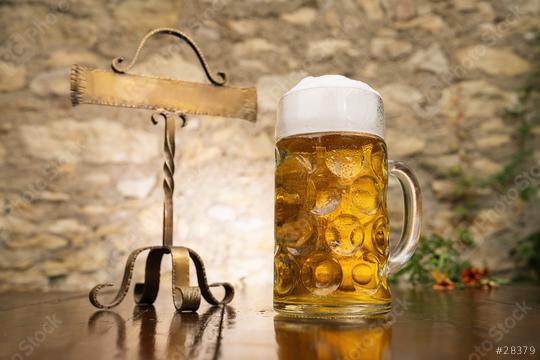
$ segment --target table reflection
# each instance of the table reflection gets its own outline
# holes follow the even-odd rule
[[[293,319],[280,316],[275,316],[274,321],[275,336],[278,347],[278,356],[280,360],[315,359],[342,359],[346,360],[367,359],[390,359],[391,324],[389,321],[377,320],[370,321],[360,324],[356,322],[332,320],[332,321]]]
[[[88,330],[91,335],[98,336],[105,336],[110,328],[116,328],[115,353],[111,354],[114,358],[135,358],[148,360],[159,359],[189,359],[206,358],[204,352],[211,352],[214,358],[219,355],[222,328],[229,328],[234,323],[235,313],[233,308],[218,306],[210,307],[202,314],[186,312],[182,313],[177,312],[173,313],[166,333],[163,329],[162,322],[158,322],[158,316],[154,307],[150,306],[134,306],[132,319],[125,320],[118,313],[108,310],[95,311],[88,321]],[[126,336],[126,321],[138,326],[138,331],[132,336]],[[136,344],[136,348],[132,349],[132,344]]]
[[[105,335],[108,331],[110,322],[112,321],[113,327],[116,327],[115,353],[110,355],[116,359],[124,359],[126,354],[126,348],[125,344],[126,340],[126,335],[125,320],[120,315],[113,311],[107,310],[101,310],[93,313],[89,318],[87,327],[90,334],[95,335]]]

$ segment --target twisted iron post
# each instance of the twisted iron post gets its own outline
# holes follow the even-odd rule
[[[161,117],[165,121],[164,135],[164,146],[163,148],[165,160],[163,166],[164,179],[163,182],[164,199],[163,218],[163,246],[169,247],[173,246],[173,196],[175,184],[174,180],[175,164],[174,159],[176,146],[175,145],[175,136],[176,122],[175,115],[163,110],[159,110],[152,114],[152,122],[156,125]],[[184,126],[186,119],[184,114],[178,114],[178,116],[183,122],[182,126]]]

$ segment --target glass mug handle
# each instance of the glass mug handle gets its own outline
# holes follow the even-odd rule
[[[389,160],[388,165],[389,174],[395,177],[400,184],[404,199],[404,221],[400,239],[393,249],[390,253],[388,264],[388,273],[391,274],[396,272],[401,269],[413,254],[418,244],[420,235],[422,211],[420,187],[418,181],[411,168],[401,162],[397,161]]]

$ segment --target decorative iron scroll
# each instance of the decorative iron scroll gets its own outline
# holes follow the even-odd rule
[[[170,255],[172,262],[172,295],[175,308],[179,311],[197,311],[200,305],[201,295],[210,305],[228,304],[234,298],[234,289],[231,284],[224,282],[208,284],[205,268],[201,257],[191,249],[173,245],[173,204],[175,161],[175,138],[176,122],[180,120],[182,127],[187,123],[187,114],[197,114],[241,118],[255,122],[257,113],[256,88],[236,88],[224,86],[227,78],[224,72],[217,72],[214,78],[204,56],[194,41],[179,30],[167,28],[160,28],[149,32],[141,41],[130,64],[123,66],[124,59],[120,57],[114,59],[111,65],[113,72],[89,68],[74,64],[71,73],[71,98],[73,106],[82,103],[137,108],[154,109],[151,119],[156,126],[162,119],[164,123],[164,145],[163,184],[164,196],[162,245],[145,247],[134,250],[127,259],[122,282],[114,298],[107,303],[99,299],[102,290],[114,284],[108,283],[96,285],[89,293],[90,302],[97,308],[107,309],[120,305],[129,290],[136,259],[143,252],[148,251],[146,262],[144,283],[136,283],[134,289],[134,299],[137,304],[151,304],[157,299],[160,283],[160,267],[164,255]],[[169,34],[183,40],[194,50],[207,77],[211,84],[201,84],[169,79],[128,74],[129,70],[134,66],[147,40],[157,34]],[[190,259],[195,267],[199,286],[190,286],[189,279]],[[223,287],[225,296],[220,300],[213,295],[210,288],[219,286]]]
[[[147,33],[141,41],[130,64],[124,67],[120,66],[124,62],[124,57],[118,57],[112,60],[111,67],[115,72],[121,73],[125,73],[133,67],[137,60],[140,53],[148,39],[157,34],[169,34],[185,41],[194,51],[202,66],[209,81],[215,85],[225,85],[227,78],[225,72],[218,72],[215,74],[221,78],[218,80],[213,77],[205,57],[196,44],[191,38],[179,30],[170,28],[158,28]]]

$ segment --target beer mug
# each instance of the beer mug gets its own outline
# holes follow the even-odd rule
[[[418,182],[411,169],[401,162],[387,160],[386,144],[384,140],[384,120],[383,103],[380,94],[364,83],[335,75],[305,78],[280,99],[276,130],[274,307],[280,313],[303,317],[346,317],[378,315],[389,312],[391,303],[388,275],[397,271],[410,259],[418,243],[421,223],[421,200]],[[386,200],[388,174],[394,176],[401,185],[404,198],[404,222],[400,240],[391,247],[389,243],[389,221]]]

